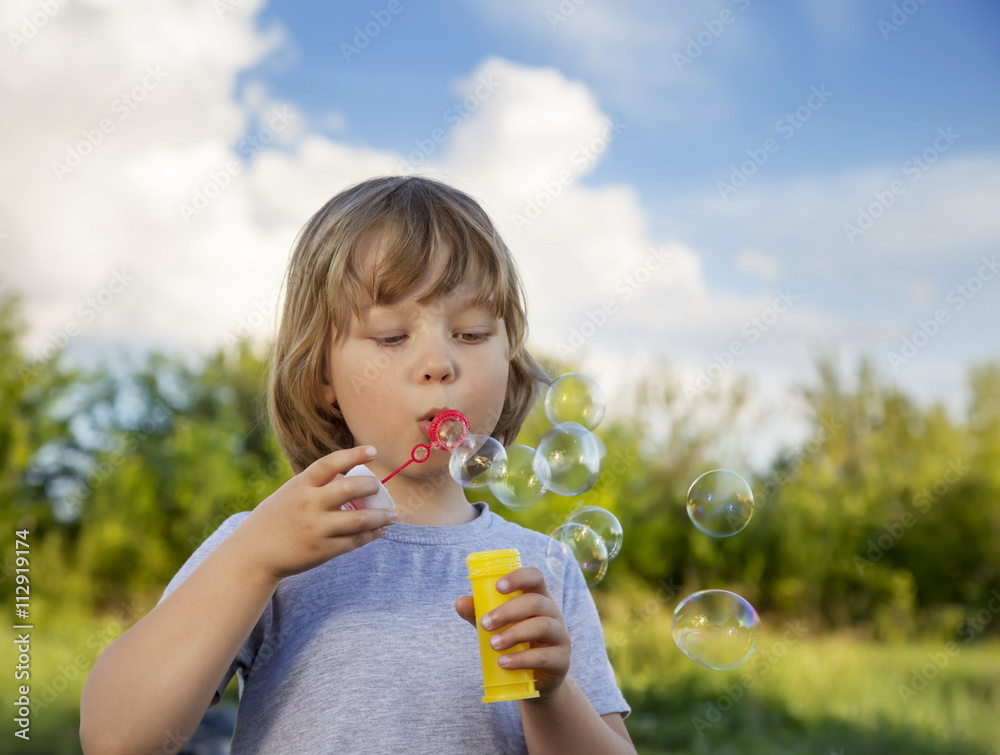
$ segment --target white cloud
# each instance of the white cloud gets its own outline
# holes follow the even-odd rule
[[[923,268],[931,272],[936,266],[957,264],[997,248],[1000,243],[1000,219],[994,208],[1000,205],[1000,152],[946,153],[926,170],[916,171],[910,160],[899,164],[850,169],[780,181],[769,180],[765,172],[758,173],[741,190],[722,201],[717,192],[706,186],[704,191],[668,198],[662,210],[684,234],[710,228],[722,212],[729,220],[728,229],[751,249],[765,248],[785,271],[803,270],[803,261],[816,262],[824,271],[844,273],[851,281],[872,270],[889,269],[897,273]]]
[[[781,271],[780,284],[789,286],[809,305],[790,314],[788,330],[760,340],[761,350],[741,362],[753,372],[785,383],[809,374],[809,364],[820,343],[853,363],[864,355],[872,358],[883,374],[924,401],[944,399],[958,413],[965,396],[965,371],[969,363],[1000,358],[1000,342],[988,335],[988,323],[1000,321],[1000,275],[982,285],[982,291],[959,309],[956,289],[983,269],[982,257],[992,259],[1000,245],[1000,222],[994,208],[1000,205],[1000,154],[993,152],[957,152],[942,153],[925,171],[904,162],[849,169],[785,181],[773,180],[762,170],[725,203],[708,185],[703,192],[668,198],[661,212],[682,237],[697,237],[704,250],[715,251],[713,270],[726,279],[727,248],[742,250],[731,257],[736,268],[765,270],[767,265],[747,256],[747,251],[764,249]],[[911,361],[894,367],[889,354],[900,352],[903,341],[942,308],[950,316],[947,324]],[[880,215],[851,244],[843,226],[857,223],[859,209]],[[883,212],[869,206],[882,196]],[[732,276],[730,286],[745,284]],[[722,228],[717,220],[724,215],[728,221]]]
[[[255,31],[253,17],[262,3],[248,0],[221,18],[210,4],[99,2],[80,1],[64,5],[23,44],[0,47],[0,97],[11,116],[0,121],[0,158],[13,179],[0,186],[0,228],[9,235],[1,251],[3,286],[25,291],[35,350],[54,334],[76,325],[79,342],[94,340],[205,344],[212,332],[203,323],[217,319],[237,302],[239,287],[253,284],[236,260],[266,256],[267,241],[240,223],[221,233],[204,222],[200,228],[179,222],[178,204],[225,167],[252,111],[231,98],[236,74],[281,43],[277,35]],[[114,302],[89,319],[86,297],[101,289],[114,271],[125,269],[134,279]],[[5,6],[4,28],[29,30],[28,24],[41,20],[36,3],[22,2]],[[242,191],[233,180],[212,209],[225,216],[227,202],[238,202]]]
[[[899,258],[953,256],[960,252],[981,250],[1000,242],[1000,217],[996,210],[1000,203],[1000,183],[996,178],[1000,163],[1000,153],[945,155],[922,171],[907,160],[908,168],[874,180],[858,176],[856,198],[842,220],[860,228],[862,212],[873,218],[870,229],[855,238],[854,245],[880,255]],[[892,189],[894,184],[904,190],[897,195]]]
[[[591,0],[584,2],[548,2],[544,0],[517,0],[500,4],[486,0],[472,0],[471,5],[487,20],[491,28],[501,30],[522,44],[527,41],[557,63],[562,69],[586,75],[615,113],[628,117],[639,114],[659,122],[696,122],[716,120],[726,112],[727,100],[717,70],[743,60],[751,40],[750,27],[743,13],[751,6],[749,0],[664,3],[654,0],[626,3]]]
[[[245,2],[221,19],[209,7],[170,2],[147,6],[76,3],[64,6],[27,46],[1,52],[0,98],[17,117],[0,120],[0,158],[14,179],[0,186],[2,285],[25,292],[33,349],[41,349],[72,322],[80,329],[72,344],[79,351],[102,344],[196,350],[210,348],[247,323],[261,335],[294,238],[307,217],[339,190],[368,177],[394,172],[406,157],[345,143],[313,131],[293,105],[274,101],[263,87],[252,86],[232,98],[237,75],[283,43],[278,34],[257,32],[252,18],[259,5]],[[997,246],[1000,155],[942,156],[854,246],[848,243],[841,228],[858,206],[899,176],[901,167],[890,166],[785,183],[770,183],[762,171],[724,206],[727,220],[738,237],[736,266],[760,279],[756,289],[726,288],[704,264],[703,249],[651,233],[648,212],[633,187],[623,183],[591,186],[582,180],[614,146],[614,128],[629,127],[602,108],[591,89],[552,68],[533,68],[492,57],[455,82],[459,119],[440,124],[447,137],[423,155],[427,172],[447,178],[483,200],[520,262],[530,299],[533,343],[549,353],[561,344],[611,386],[667,358],[693,377],[708,368],[737,341],[746,349],[727,374],[752,371],[772,398],[808,373],[813,357],[837,343],[846,353],[882,355],[915,326],[915,316],[870,300],[840,308],[822,301],[829,275],[864,282],[875,261],[887,267],[917,256],[932,262],[948,255],[975,256]],[[692,227],[715,228],[720,216],[720,199],[709,186],[703,195],[678,198],[669,211]],[[59,180],[51,168],[104,120],[114,126],[71,173]],[[969,353],[962,317],[933,345],[959,365]],[[88,308],[121,269],[132,279],[100,312]],[[928,290],[915,274],[905,292],[917,304],[940,302],[947,287]],[[942,384],[929,349],[906,375]],[[780,289],[802,297],[785,312],[771,311]],[[987,313],[997,308],[985,295],[973,303]],[[124,97],[143,100],[119,112]],[[827,266],[820,276],[802,260]]]
[[[343,143],[311,131],[294,106],[273,101],[266,89],[251,84],[233,101],[235,76],[281,43],[254,32],[250,4],[223,18],[185,6],[165,4],[151,22],[127,5],[99,9],[67,6],[5,72],[2,94],[25,119],[4,122],[0,150],[21,180],[1,188],[4,284],[25,291],[32,349],[41,350],[71,323],[80,329],[72,344],[77,351],[100,344],[204,350],[249,325],[263,337],[291,243],[305,219],[337,191],[365,178],[394,171],[403,157]],[[570,356],[584,358],[614,379],[608,356],[621,361],[623,347],[652,352],[673,351],[699,364],[693,342],[717,343],[761,301],[707,291],[698,254],[686,245],[650,238],[642,203],[630,185],[584,186],[579,179],[594,169],[627,124],[604,113],[590,89],[553,69],[536,69],[492,57],[454,83],[463,118],[442,125],[450,138],[429,156],[430,170],[458,183],[485,202],[520,260],[530,298],[534,343],[549,353],[580,329],[589,333]],[[107,117],[115,126],[61,182],[50,167]],[[79,314],[89,298],[100,297],[117,270],[130,280],[95,316]],[[142,100],[122,118],[115,103],[135,88]],[[148,66],[161,66],[161,79],[149,78]],[[262,138],[276,117],[283,127]],[[604,318],[592,335],[587,325]]]
[[[772,256],[754,249],[745,249],[737,254],[736,261],[737,268],[763,280],[771,281],[776,279],[782,274],[782,265]]]
[[[539,69],[514,64],[498,58],[489,58],[456,85],[459,106],[475,101],[479,103],[466,120],[452,123],[453,133],[438,164],[451,174],[474,177],[481,186],[485,183],[490,193],[509,200],[519,198],[529,191],[541,189],[542,182],[556,180],[561,171],[570,171],[575,179],[592,170],[599,157],[588,159],[587,147],[603,133],[609,120],[601,111],[593,93],[582,83],[571,81],[554,69]]]

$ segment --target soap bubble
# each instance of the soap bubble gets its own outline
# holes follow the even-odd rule
[[[592,433],[593,438],[598,448],[598,459],[602,461],[606,457],[607,453],[606,445],[600,436],[595,433]]]
[[[545,398],[545,409],[547,417],[555,425],[567,422],[577,422],[589,430],[597,426],[604,415],[606,403],[604,392],[597,383],[587,376],[577,373],[567,373],[554,381],[548,389]]]
[[[438,425],[435,441],[449,451],[454,450],[467,436],[468,432],[462,422],[456,418],[449,418],[444,420]]]
[[[738,475],[728,470],[713,470],[698,477],[687,492],[687,511],[692,522],[702,533],[715,537],[728,537],[736,534],[744,529],[752,518],[754,501],[751,487]]]
[[[565,522],[582,524],[590,528],[600,536],[606,545],[609,561],[613,560],[620,550],[623,539],[623,531],[619,520],[610,512],[602,508],[594,506],[584,506],[571,513]]]
[[[478,488],[489,484],[502,470],[506,463],[506,453],[504,447],[495,439],[489,436],[469,435],[453,450],[449,462],[449,470],[453,478],[465,488]]]
[[[674,612],[671,629],[674,640],[680,650],[691,659],[709,668],[717,670],[731,669],[745,662],[755,650],[760,621],[755,609],[742,597],[732,592],[712,589],[694,593],[680,602]]]
[[[546,488],[561,495],[578,495],[590,489],[598,479],[600,468],[600,448],[595,435],[578,423],[568,422],[558,425],[547,432],[539,442],[535,457],[535,471]]]
[[[590,528],[580,523],[568,523],[560,526],[551,533],[546,550],[546,560],[548,567],[555,575],[563,574],[563,565],[567,559],[572,558],[579,564],[587,584],[592,587],[600,582],[606,574],[609,560],[608,553],[603,538]]]
[[[504,472],[490,482],[490,489],[494,496],[505,506],[514,510],[526,509],[541,499],[546,490],[539,475],[535,470],[535,450],[526,445],[512,445],[507,450],[507,459]],[[539,465],[545,465],[544,460],[540,460]]]

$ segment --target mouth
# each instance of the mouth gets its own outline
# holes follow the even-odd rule
[[[430,435],[430,431],[434,418],[439,414],[448,410],[445,406],[444,408],[434,408],[420,418],[419,418],[417,423],[420,431],[424,438],[431,440]]]
[[[447,407],[441,407],[432,409],[427,413],[421,417],[420,417],[418,421],[425,421],[429,422],[433,420],[437,415],[445,411],[449,411]]]

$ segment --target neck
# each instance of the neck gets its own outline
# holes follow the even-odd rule
[[[415,477],[405,476],[405,470],[386,482],[386,488],[396,504],[399,522],[411,524],[440,526],[464,524],[473,520],[477,514],[475,508],[467,501],[462,487],[457,484],[446,471],[442,475]]]

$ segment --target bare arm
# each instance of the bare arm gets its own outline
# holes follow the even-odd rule
[[[529,753],[539,755],[571,752],[586,755],[590,753],[597,755],[635,755],[636,751],[623,722],[622,716],[617,713],[599,716],[573,679],[567,676],[550,697],[523,701],[520,705],[525,738]]]
[[[368,476],[344,477],[340,473],[372,458],[366,448],[342,450],[319,460],[259,505],[170,595],[105,650],[88,675],[81,701],[81,742],[86,753],[146,753],[162,748],[164,742],[184,742],[192,736],[224,675],[268,603],[281,578],[310,569],[381,536],[394,513],[384,509],[338,510],[347,501],[375,493],[378,480]]]
[[[604,755],[636,754],[620,713],[599,715],[585,695],[568,673],[570,662],[570,636],[563,614],[549,595],[541,570],[525,567],[511,572],[498,581],[497,588],[502,594],[522,590],[523,594],[513,598],[482,617],[482,624],[486,630],[505,627],[494,635],[495,650],[502,651],[523,642],[530,642],[530,649],[500,656],[500,664],[507,669],[533,669],[540,697],[519,701],[526,744],[531,755],[560,755],[564,753]],[[469,595],[456,600],[456,611],[474,626],[476,620],[473,601]]]
[[[88,677],[81,700],[81,742],[86,753],[151,752],[162,747],[163,741],[187,741],[196,729],[223,676],[270,599],[279,581],[250,566],[242,551],[241,538],[234,532],[166,599],[118,639],[100,656]]]

